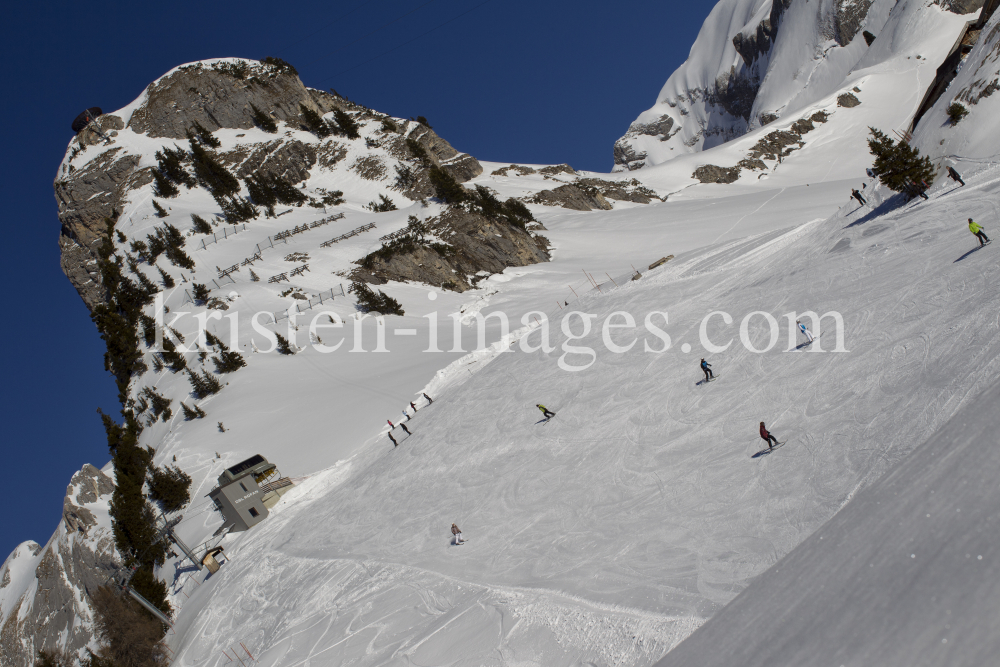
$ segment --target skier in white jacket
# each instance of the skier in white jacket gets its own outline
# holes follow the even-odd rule
[[[797,320],[797,323],[802,334],[807,338],[807,342],[811,344],[814,340],[814,336],[812,334],[800,320]]]

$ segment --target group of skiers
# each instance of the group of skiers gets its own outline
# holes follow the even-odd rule
[[[931,187],[924,179],[916,180],[911,179],[905,186],[904,190],[910,198],[919,196],[926,200],[930,199],[926,193]],[[950,179],[960,184],[961,187],[966,185],[960,174],[953,167],[949,166],[945,169]],[[862,206],[866,205],[866,201],[862,194],[856,189],[852,189],[851,197],[855,198]],[[873,179],[878,178],[874,170],[870,168],[866,170],[868,176]],[[863,184],[863,189],[866,185],[867,184]]]
[[[910,197],[920,196],[925,200],[929,199],[926,192],[931,186],[924,180],[917,181],[911,180],[907,185],[905,191]],[[978,239],[981,247],[990,242],[982,227],[970,217],[968,221],[970,230]],[[960,174],[953,167],[949,166],[945,169],[950,179],[959,183],[961,188],[966,185]],[[851,196],[863,206],[867,203],[861,192],[853,188]],[[870,178],[877,178],[877,174],[870,168],[865,171]],[[803,326],[803,331],[812,342],[811,335],[806,332]]]
[[[411,417],[411,416],[405,409],[402,411],[404,419],[396,425],[391,420],[387,420],[390,430],[387,434],[390,440],[393,442],[394,446],[398,446],[399,443],[397,442],[392,434],[392,430],[398,425],[408,436],[413,434],[405,424]],[[428,401],[428,405],[433,404],[433,399],[426,394],[422,392],[422,396]],[[417,407],[412,400],[409,404],[415,414],[417,411]]]

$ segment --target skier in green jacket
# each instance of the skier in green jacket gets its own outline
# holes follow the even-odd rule
[[[970,231],[979,238],[980,248],[991,241],[985,234],[981,226],[974,222],[972,218],[968,218]]]
[[[555,413],[549,410],[544,406],[540,404],[536,404],[536,406],[543,414],[546,419],[549,419],[555,416]]]

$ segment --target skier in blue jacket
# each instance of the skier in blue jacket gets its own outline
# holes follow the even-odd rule
[[[710,370],[711,366],[703,357],[700,364],[701,368],[705,374],[705,382],[709,382],[711,378],[715,378],[713,372]]]

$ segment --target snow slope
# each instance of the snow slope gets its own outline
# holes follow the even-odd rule
[[[1000,488],[996,483],[1000,462],[995,435],[1000,426],[995,407],[1000,399],[1000,383],[995,382],[973,395],[969,403],[875,485],[858,493],[851,503],[656,665],[742,665],[748,667],[771,665],[947,665],[955,667],[995,664],[1000,651],[1000,613],[995,602],[1000,594],[1000,560],[997,537],[1000,520]]]
[[[791,214],[771,231],[686,252],[638,281],[582,296],[572,307],[598,315],[592,333],[575,343],[601,350],[591,368],[575,374],[559,370],[560,347],[551,353],[504,352],[460,385],[454,383],[409,422],[415,434],[396,448],[375,437],[351,459],[313,477],[286,496],[266,523],[226,544],[231,562],[193,592],[181,611],[174,645],[178,665],[227,664],[223,651],[243,643],[260,664],[649,664],[734,597],[991,385],[998,369],[997,266],[990,249],[973,253],[973,241],[956,217],[995,218],[989,199],[1000,184],[997,170],[984,170],[958,193],[936,188],[931,202],[869,213],[847,205],[830,218],[809,222]],[[753,354],[736,341],[726,352],[708,357],[723,377],[708,386],[698,386],[699,327],[706,314],[719,309],[733,314],[731,327],[713,318],[707,332],[717,344],[737,335],[742,317],[757,309],[781,315],[811,309],[843,313],[848,353],[819,353],[790,346],[782,319],[779,344],[765,354]],[[639,323],[650,310],[669,311],[670,351],[646,354],[642,338],[659,350],[660,340],[646,332],[628,354],[612,354],[603,349],[601,322],[616,310],[631,312]],[[762,418],[787,445],[769,456],[758,456],[757,424]],[[758,316],[747,329],[753,345],[763,349],[769,328]],[[470,541],[461,547],[450,546],[449,524],[457,521]],[[600,228],[619,212],[578,214]],[[559,414],[550,423],[537,423],[539,400]],[[705,204],[747,206],[739,196]],[[820,340],[827,351],[836,343],[828,328]],[[625,345],[636,336],[617,331],[614,342]],[[559,219],[543,219],[557,237]],[[570,363],[587,363],[588,355],[574,355]]]

